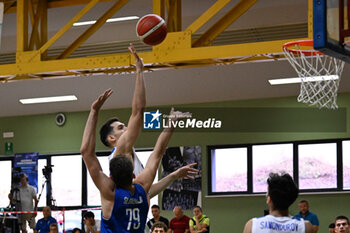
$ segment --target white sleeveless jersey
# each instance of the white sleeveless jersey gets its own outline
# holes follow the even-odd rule
[[[277,217],[270,215],[265,215],[267,216],[261,217],[253,218],[252,229],[252,233],[305,233],[305,223],[303,219],[297,220],[299,219],[293,219],[290,217]]]
[[[134,161],[134,172],[135,176],[138,176],[144,169],[142,162],[141,162],[136,153],[133,147]],[[111,153],[108,158],[109,162],[110,162],[110,161],[113,157],[114,152],[116,149],[116,147],[114,147]]]

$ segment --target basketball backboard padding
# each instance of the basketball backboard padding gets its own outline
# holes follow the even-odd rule
[[[325,54],[342,60],[350,64],[350,52],[346,45],[340,44],[339,23],[339,0],[313,0],[313,31],[314,49],[319,51]],[[348,24],[346,12],[347,12],[347,4],[342,9],[345,15],[344,23],[346,27]]]

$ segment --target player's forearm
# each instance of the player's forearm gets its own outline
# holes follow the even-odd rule
[[[176,174],[175,172],[174,172],[163,178],[158,182],[152,185],[149,192],[150,192],[150,198],[151,198],[157,195],[164,190],[170,185],[177,179]]]
[[[174,129],[175,128],[172,127],[164,129],[158,138],[154,149],[155,152],[162,157],[165,152],[172,135],[174,131]]]
[[[95,110],[91,109],[90,113],[89,114],[88,119],[86,123],[83,135],[82,144],[80,150],[81,153],[84,157],[95,152],[96,131],[96,129],[98,116],[98,112]]]
[[[136,76],[135,88],[134,93],[132,107],[132,113],[133,115],[141,113],[141,117],[144,109],[146,105],[146,94],[144,81],[143,74],[142,70],[137,69]]]

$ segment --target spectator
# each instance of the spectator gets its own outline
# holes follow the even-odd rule
[[[49,233],[58,233],[58,227],[57,223],[54,223],[50,224],[50,228],[49,226],[50,230]]]
[[[84,225],[85,233],[100,233],[101,226],[101,221],[99,220],[95,220],[94,217],[94,213],[90,211],[88,211],[84,216]]]
[[[157,221],[159,222],[155,222],[152,226],[151,231],[153,233],[166,233],[168,229],[168,228],[163,222]]]
[[[275,173],[271,173],[267,181],[268,187],[266,202],[269,208],[269,215],[261,217],[250,219],[245,225],[243,233],[281,233],[279,232],[288,233],[313,233],[311,223],[302,219],[292,219],[289,215],[289,206],[294,203],[298,195],[299,191],[292,178],[289,174],[285,174],[279,175]]]
[[[329,224],[329,233],[335,233],[335,225],[336,224],[333,223]]]
[[[190,230],[191,233],[197,233],[202,232],[209,233],[209,228],[210,222],[209,218],[205,215],[204,216],[200,206],[196,206],[193,208],[193,212],[194,216],[189,222]]]
[[[82,233],[82,230],[78,228],[74,228],[71,233]]]
[[[176,206],[173,211],[175,216],[173,219],[171,219],[168,231],[168,233],[189,233],[189,222],[190,218],[184,214],[181,207],[180,206]]]
[[[34,231],[36,233],[49,233],[50,229],[50,225],[53,223],[57,223],[56,219],[54,219],[51,215],[51,208],[48,206],[47,206],[43,208],[43,215],[44,217],[39,220],[36,225]]]
[[[21,206],[20,210],[23,211],[31,211],[36,210],[38,201],[36,196],[36,192],[34,187],[28,184],[29,179],[28,178],[26,174],[21,174],[20,179],[21,186],[20,187],[20,202]],[[20,218],[22,233],[27,233],[26,226],[28,221],[29,228],[33,229],[35,228],[35,221],[36,213],[24,213],[20,215]]]
[[[335,221],[335,230],[334,228],[335,233],[349,233],[349,219],[345,216],[338,216]]]
[[[296,215],[293,217],[297,219],[303,218],[304,220],[308,220],[312,225],[314,233],[317,233],[319,226],[319,221],[317,215],[309,211],[309,205],[308,201],[305,200],[301,200],[298,205],[300,212]]]
[[[160,222],[159,221],[164,223],[167,227],[168,229],[169,223],[168,219],[167,219],[164,217],[160,216],[160,207],[157,205],[153,205],[151,208],[152,213],[153,217],[152,219],[147,222],[147,225],[149,229],[152,229],[152,225],[156,222]]]

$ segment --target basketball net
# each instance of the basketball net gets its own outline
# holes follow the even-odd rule
[[[283,48],[284,53],[289,62],[298,74],[301,80],[301,84],[300,93],[297,99],[299,102],[306,103],[312,106],[316,106],[320,108],[337,109],[338,107],[336,102],[340,79],[344,66],[344,61],[338,59],[321,53],[322,52],[317,51],[312,48],[313,44],[313,40],[308,40],[306,41],[299,41],[286,43]],[[305,47],[311,47],[311,50],[306,50]]]

